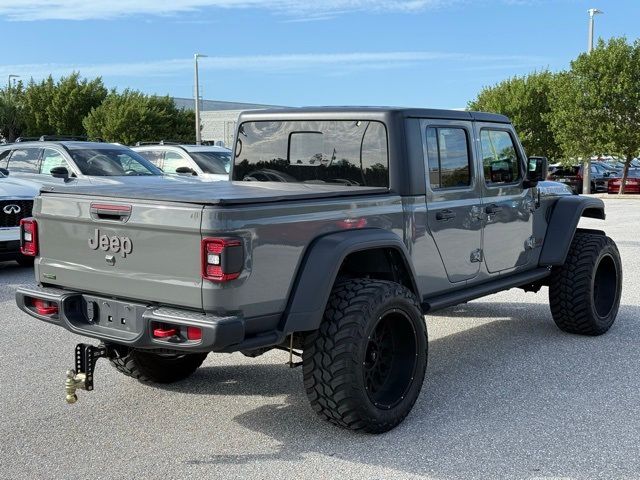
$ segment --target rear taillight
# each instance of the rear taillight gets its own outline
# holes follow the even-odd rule
[[[40,299],[33,299],[32,304],[35,310],[38,314],[46,316],[50,316],[58,314],[59,309],[56,303]]]
[[[236,279],[239,277],[244,265],[244,250],[241,240],[229,238],[204,238],[202,241],[202,277],[207,280],[218,282],[223,282]]]
[[[28,256],[37,256],[38,252],[38,231],[36,219],[30,218],[25,218],[20,221],[20,250],[23,255]]]

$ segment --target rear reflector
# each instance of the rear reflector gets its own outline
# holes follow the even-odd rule
[[[59,313],[58,305],[55,303],[40,299],[32,299],[32,304],[37,313],[41,315],[49,316],[54,315]]]
[[[23,255],[28,256],[38,256],[38,231],[36,219],[29,217],[20,220],[20,250]]]
[[[190,340],[201,340],[202,338],[202,330],[198,327],[189,326],[188,328],[187,326],[187,339]]]
[[[202,277],[207,280],[218,282],[223,282],[235,279],[239,277],[244,265],[244,251],[242,243],[240,239],[225,238],[203,238],[202,243]]]
[[[175,336],[179,334],[179,329],[177,328],[167,328],[159,327],[153,329],[153,337],[156,338],[169,338]]]

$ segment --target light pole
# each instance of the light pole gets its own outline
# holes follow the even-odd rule
[[[194,55],[195,68],[194,75],[194,79],[195,87],[194,85],[195,117],[196,141],[197,146],[201,144],[201,134],[200,111],[200,104],[199,81],[198,58],[207,57],[207,55],[196,53]]]
[[[593,49],[594,39],[594,30],[595,16],[599,14],[603,14],[604,12],[598,9],[593,8],[588,10],[589,16],[588,48],[587,51],[590,55]],[[590,186],[591,188],[591,163],[590,158],[586,158],[583,167],[583,193],[587,194],[591,193]]]
[[[20,78],[20,75],[10,74],[8,76],[8,90],[11,90],[11,82],[12,78]]]

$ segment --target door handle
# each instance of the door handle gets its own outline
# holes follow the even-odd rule
[[[495,204],[491,204],[486,207],[485,212],[488,215],[490,215],[498,213],[502,211],[503,209],[504,208]]]
[[[456,215],[453,211],[449,210],[444,210],[436,213],[436,220],[441,221],[445,221],[450,220],[456,217]]]

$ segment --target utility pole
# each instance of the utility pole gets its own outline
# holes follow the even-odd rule
[[[589,16],[588,43],[588,47],[587,51],[589,54],[592,52],[594,43],[594,27],[595,21],[594,19],[596,15],[605,13],[603,11],[593,8],[588,10]],[[583,188],[582,190],[585,195],[591,193],[591,158],[586,158],[583,164]]]
[[[198,58],[207,57],[207,55],[196,53],[194,56],[195,69],[194,74],[194,90],[195,112],[196,145],[201,145],[201,133],[200,110],[200,102],[199,83],[199,79]]]

